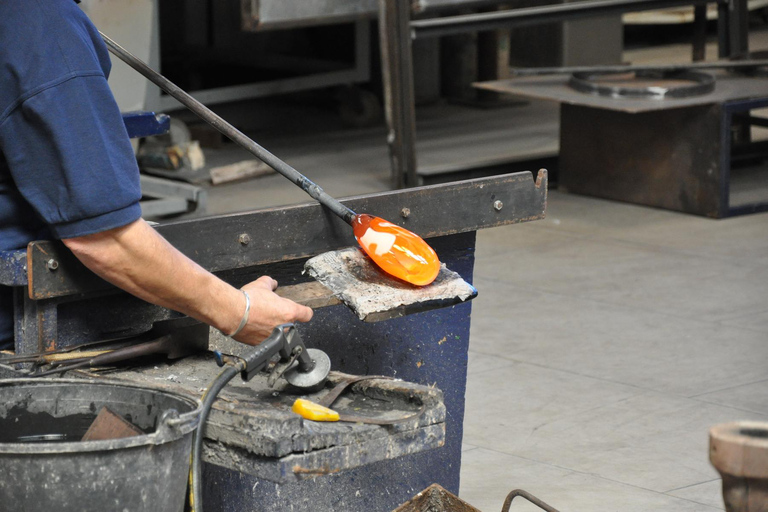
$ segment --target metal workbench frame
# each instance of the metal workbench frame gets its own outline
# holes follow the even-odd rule
[[[16,353],[22,354],[54,349],[104,338],[137,334],[148,330],[153,322],[176,317],[178,313],[145,303],[116,289],[90,272],[59,242],[31,242],[26,250],[0,252],[0,285],[15,287]],[[290,267],[288,279],[310,279],[300,276],[300,266],[306,258],[331,250],[357,245],[347,224],[317,204],[312,204],[181,221],[159,225],[157,229],[169,242],[204,268],[234,283],[242,282],[258,268],[294,260],[299,267]],[[343,201],[354,210],[373,213],[396,222],[426,238],[440,237],[495,226],[543,218],[546,202],[547,171],[541,171],[535,180],[526,172],[476,180],[368,195]],[[104,314],[92,314],[94,308],[104,310]],[[291,235],[287,234],[285,226],[294,226]],[[505,206],[499,210],[494,207],[496,201]],[[280,279],[283,285],[294,283]],[[131,315],[120,313],[130,309]]]
[[[391,161],[391,175],[393,186],[400,188],[416,186],[420,183],[415,146],[416,134],[411,39],[437,37],[468,32],[474,32],[599,16],[610,14],[658,9],[686,5],[702,6],[715,0],[591,0],[569,3],[427,19],[411,20],[407,0],[380,0],[379,26],[381,42],[386,114],[389,131],[388,139]],[[726,58],[748,53],[746,0],[717,0],[719,9],[718,29],[720,58]],[[484,6],[500,5],[505,3],[501,0],[484,2]],[[698,49],[702,41],[700,32],[694,41]],[[700,8],[697,17],[702,20]]]
[[[354,63],[351,68],[290,78],[254,83],[193,91],[191,93],[194,98],[207,105],[211,105],[307,90],[346,84],[364,83],[370,80],[370,23],[368,19],[359,19],[354,21],[355,49]],[[177,100],[156,89],[157,93],[155,100],[150,100],[150,108],[162,111],[171,111],[183,107]]]
[[[256,455],[240,448],[210,443],[204,475],[206,506],[212,509],[253,510],[255,505],[266,510],[278,510],[290,502],[297,511],[390,510],[434,482],[458,493],[471,303],[466,303],[375,323],[363,323],[343,304],[316,309],[312,322],[297,326],[306,344],[328,353],[334,370],[357,375],[386,375],[442,390],[446,409],[444,447],[426,450],[443,444],[442,425],[431,425],[400,436],[397,429],[367,444],[330,447],[327,453],[315,452],[278,459]],[[84,335],[101,336],[109,332],[146,329],[155,321],[171,317],[176,313],[139,301],[89,274],[60,243],[36,242],[25,251],[0,252],[0,284],[14,286],[17,308],[17,353],[25,353],[77,343]],[[157,226],[158,231],[182,252],[237,287],[263,274],[273,275],[283,287],[309,280],[300,273],[307,256],[356,244],[348,225],[316,203],[178,222]],[[528,172],[352,198],[344,202],[352,208],[384,217],[426,237],[444,264],[472,283],[476,230],[540,219],[545,215],[547,195],[547,171],[541,171],[535,177]]]
[[[757,109],[768,107],[768,98],[755,99],[741,100],[724,103],[721,108],[721,114],[722,118],[720,130],[720,200],[719,217],[726,217],[768,211],[768,197],[764,201],[731,207],[730,200],[730,190],[732,170],[732,128],[734,115]]]

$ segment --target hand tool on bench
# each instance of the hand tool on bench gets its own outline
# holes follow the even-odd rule
[[[80,344],[72,345],[57,349],[34,353],[28,353],[20,355],[13,355],[9,353],[8,357],[5,357],[6,352],[0,352],[0,363],[5,364],[33,363],[37,365],[52,364],[90,357],[105,353],[124,346],[136,343],[137,336],[130,336],[128,337],[120,337],[95,341],[91,341]],[[164,321],[167,322],[178,322],[178,320]]]
[[[79,358],[58,362],[53,362],[55,368],[35,373],[30,373],[29,377],[40,377],[81,368],[108,366],[116,363],[150,355],[163,354],[170,360],[181,358],[208,348],[208,341],[209,329],[207,325],[199,323],[181,326],[179,324],[190,324],[188,318],[161,324],[137,338],[140,342],[98,354],[94,356],[83,356]]]
[[[111,52],[185,106],[221,133],[269,165],[343,220],[353,227],[355,237],[366,254],[383,270],[393,276],[415,285],[422,286],[432,283],[439,273],[441,266],[435,251],[418,235],[378,217],[366,214],[358,214],[325,192],[316,184],[292,167],[268,151],[204,105],[102,33],[102,37]]]

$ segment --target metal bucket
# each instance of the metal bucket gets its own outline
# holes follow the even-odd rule
[[[0,510],[39,511],[180,511],[184,510],[192,437],[198,422],[201,402],[185,396],[162,390],[120,383],[74,379],[13,379],[0,382]],[[80,439],[103,406],[107,406],[142,430],[146,434],[120,439],[81,442]]]

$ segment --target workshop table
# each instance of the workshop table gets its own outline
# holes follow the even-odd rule
[[[688,97],[656,99],[603,96],[581,92],[569,86],[567,75],[525,77],[477,84],[479,88],[509,94],[561,102],[558,182],[568,192],[719,218],[768,209],[768,173],[763,169],[758,185],[764,189],[761,197],[736,202],[730,190],[734,185],[732,163],[733,148],[732,123],[736,115],[748,116],[751,110],[768,107],[768,78],[762,75],[752,76],[712,73],[716,78],[714,90],[710,93]],[[745,144],[746,148],[760,146]]]
[[[357,375],[379,374],[399,378],[418,386],[414,392],[428,398],[434,410],[406,441],[391,443],[392,450],[381,449],[381,435],[362,438],[340,458],[333,446],[308,451],[315,456],[303,458],[314,466],[286,465],[285,459],[266,456],[255,439],[248,449],[219,442],[216,454],[208,450],[204,469],[205,503],[208,510],[287,510],[328,511],[391,510],[434,482],[453,492],[458,493],[471,302],[374,323],[363,323],[343,304],[316,309],[312,322],[298,326],[306,345],[327,352],[334,370]],[[123,293],[87,271],[60,242],[32,242],[25,251],[0,252],[0,284],[15,287],[16,354],[34,353],[91,341],[144,333],[156,322],[178,317],[177,313],[147,303]],[[355,244],[350,227],[319,205],[309,204],[169,223],[156,229],[183,253],[237,287],[265,274],[273,275],[283,286],[306,284],[310,278],[300,272],[307,257]],[[433,246],[443,263],[472,283],[476,230],[544,218],[546,207],[547,173],[542,169],[535,178],[527,172],[364,196],[342,201],[354,210],[378,215],[420,234]],[[442,390],[442,397],[428,393],[431,386]],[[300,457],[307,449],[300,446],[290,456]],[[398,431],[386,431],[393,439]],[[285,440],[291,446],[290,432]]]

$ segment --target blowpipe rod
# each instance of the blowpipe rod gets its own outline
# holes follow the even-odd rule
[[[336,199],[326,193],[323,189],[292,167],[261,146],[207,107],[126,50],[107,36],[100,33],[109,50],[121,60],[140,73],[168,94],[177,100],[221,133],[270,166],[302,189],[321,204],[329,209],[335,214],[351,225],[355,212],[345,206]]]

